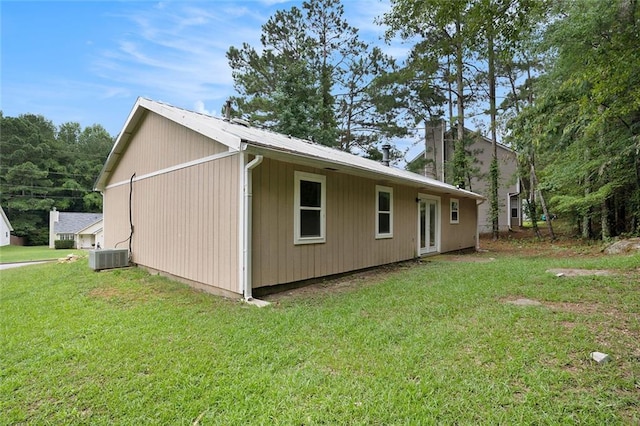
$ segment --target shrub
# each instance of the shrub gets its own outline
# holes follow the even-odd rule
[[[73,249],[75,244],[75,240],[56,240],[54,241],[55,249]]]

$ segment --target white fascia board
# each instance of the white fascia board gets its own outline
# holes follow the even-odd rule
[[[211,117],[201,114],[181,109],[157,102],[142,98],[140,102],[141,106],[168,119],[220,143],[236,151],[240,151],[241,138],[214,126],[216,120],[202,120]]]
[[[346,172],[346,173],[377,180],[380,182],[387,182],[406,185],[433,191],[438,193],[453,194],[466,198],[470,198],[478,200],[485,200],[483,196],[466,190],[460,189],[445,183],[406,171],[380,165],[380,169],[384,167],[390,170],[377,170],[372,168],[362,167],[361,165],[339,161],[329,160],[325,158],[320,158],[295,151],[286,151],[273,147],[264,146],[248,142],[242,146],[249,153],[265,155],[265,157],[277,160],[324,169],[331,171]]]
[[[125,150],[133,133],[141,120],[149,110],[155,113],[220,143],[228,147],[229,151],[236,152],[240,151],[241,138],[214,126],[215,120],[202,120],[208,116],[174,107],[144,98],[139,97],[133,107],[104,165],[94,186],[94,191],[103,191],[106,187],[105,182]]]

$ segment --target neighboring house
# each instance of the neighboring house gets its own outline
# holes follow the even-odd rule
[[[262,292],[269,287],[411,259],[426,254],[473,248],[477,245],[477,204],[484,200],[481,196],[426,177],[303,140],[251,127],[239,120],[227,121],[140,98],[135,104],[96,182],[96,189],[104,194],[105,248],[130,246],[132,262],[209,292],[251,300],[253,291]]]
[[[521,184],[517,174],[517,160],[515,151],[504,145],[497,144],[498,163],[500,172],[498,194],[500,212],[499,217],[499,227],[502,232],[522,225],[522,204],[520,198]],[[424,150],[408,163],[407,168],[444,182],[450,182],[449,176],[450,170],[446,163],[453,159],[455,137],[450,130],[446,131],[443,121],[427,127],[425,141],[426,150]],[[489,199],[489,170],[492,158],[492,141],[480,135],[476,135],[472,143],[466,147],[476,160],[471,166],[479,170],[471,179],[471,188],[468,189]],[[490,215],[490,203],[487,201],[480,206],[478,224],[480,233],[492,233],[492,225]],[[470,130],[465,129],[466,133],[473,134]]]
[[[59,212],[54,208],[50,213],[50,219],[49,248],[55,248],[55,240],[74,240],[74,248],[83,249],[89,249],[104,245],[103,220],[103,215],[98,213]]]
[[[11,238],[11,233],[13,229],[2,207],[0,207],[0,246],[6,246],[10,244]]]

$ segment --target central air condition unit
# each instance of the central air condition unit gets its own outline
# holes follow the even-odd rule
[[[129,264],[129,254],[128,249],[103,249],[99,250],[89,250],[89,267],[94,270],[98,271],[98,270],[118,268],[127,267]]]

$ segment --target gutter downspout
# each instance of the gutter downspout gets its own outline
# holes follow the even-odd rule
[[[263,155],[256,155],[252,161],[245,165],[244,170],[244,199],[243,208],[244,226],[243,259],[243,287],[244,301],[258,304],[259,301],[252,299],[251,267],[251,241],[252,219],[252,170],[262,163]]]
[[[476,223],[477,221],[476,228],[476,251],[480,251],[479,230],[479,224],[478,222],[480,210],[480,205],[484,203],[487,200],[484,199],[480,200],[476,200]]]

